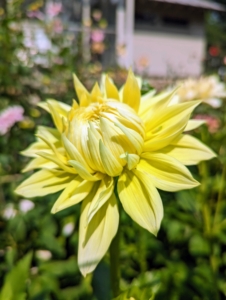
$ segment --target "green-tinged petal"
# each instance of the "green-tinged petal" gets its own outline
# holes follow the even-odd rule
[[[101,140],[99,142],[99,149],[102,162],[106,173],[110,176],[117,176],[121,173],[123,168],[122,166],[115,157],[109,149],[105,146]]]
[[[58,165],[51,161],[44,159],[46,158],[41,157],[37,157],[37,158],[32,159],[26,166],[22,171],[23,172],[31,171],[31,170],[43,168],[46,169],[57,169],[58,167]]]
[[[106,89],[107,98],[112,99],[120,100],[119,99],[119,95],[118,90],[112,81],[112,80],[109,79],[108,75],[106,75],[105,87]]]
[[[73,177],[69,174],[65,172],[60,171],[56,171],[44,169],[37,172],[32,175],[18,186],[16,190],[16,193],[28,198],[33,197],[40,196],[44,196],[53,193],[57,192],[65,188],[68,184],[74,177],[73,175]]]
[[[121,130],[127,137],[131,143],[132,145],[136,150],[139,155],[142,151],[143,147],[143,143],[144,143],[143,139],[140,134],[136,132],[136,131],[125,126],[119,123],[115,123],[115,127],[116,126],[121,129]]]
[[[114,190],[114,181],[112,177],[106,176],[101,180],[101,181],[98,189],[91,203],[88,214],[87,219],[88,224],[99,209],[101,209],[101,208],[111,196]]]
[[[96,213],[93,217],[87,227],[87,217],[90,206],[93,198],[96,192],[96,189],[93,189],[89,196],[83,201],[80,220],[79,235],[78,263],[82,274],[85,276],[94,270],[99,262],[107,251],[113,238],[118,230],[119,216],[117,204],[114,193],[110,198]]]
[[[80,106],[85,106],[87,105],[86,101],[88,101],[89,103],[90,99],[90,95],[86,89],[74,73],[73,75],[74,87],[78,97],[80,104]],[[83,94],[84,95],[86,96],[86,100],[84,103],[84,98]]]
[[[99,171],[104,173],[104,167],[101,158],[99,150],[99,140],[101,139],[101,135],[100,134],[96,129],[92,123],[91,121],[89,124],[90,128],[88,130],[88,142],[87,140],[88,147],[87,151],[89,152],[91,159],[89,160],[89,164],[92,165],[92,162],[95,166],[95,169]]]
[[[185,131],[189,131],[193,130],[206,123],[206,121],[204,120],[196,120],[192,119],[188,121],[187,125],[184,130]]]
[[[56,213],[60,211],[78,203],[84,199],[90,192],[92,188],[95,183],[91,181],[87,181],[78,176],[70,182],[61,194],[55,203],[51,211],[52,213]]]
[[[176,138],[181,134],[186,126],[192,111],[200,102],[198,101],[192,101],[188,102],[175,105],[168,107],[162,112],[157,112],[154,118],[150,120],[148,124],[146,124],[147,129],[145,142],[144,143],[144,147],[143,151],[145,152],[158,150],[168,145]]]
[[[125,153],[121,155],[120,154],[120,158],[122,158],[126,160],[127,164],[127,168],[130,170],[134,169],[137,165],[140,159],[140,156],[139,156],[135,154],[131,154]]]
[[[137,170],[144,172],[151,175],[152,179],[152,183],[158,188],[167,191],[176,191],[184,189],[188,189],[196,187],[199,183],[194,179],[188,169],[180,162],[174,158],[168,155],[161,153],[142,153],[142,158],[137,166]]]
[[[37,135],[39,135],[43,133],[47,140],[56,147],[58,148],[63,146],[62,145],[60,139],[60,134],[58,130],[53,128],[42,126],[38,126],[37,133]],[[32,157],[37,157],[37,152],[40,151],[45,150],[50,150],[49,146],[41,139],[37,137],[37,141],[31,144],[28,148],[21,152],[22,155]]]
[[[71,160],[74,160],[79,162],[83,165],[84,165],[87,170],[91,173],[92,171],[91,169],[86,162],[80,153],[77,149],[67,138],[63,133],[62,135],[62,139],[65,149],[69,156]]]
[[[149,231],[155,235],[157,235],[163,215],[163,208],[161,199],[159,194],[157,190],[152,183],[152,178],[148,174],[144,173],[134,170],[125,172],[119,177],[118,184],[118,191],[119,197],[125,211],[129,214],[131,218],[141,226]]]
[[[175,140],[168,146],[162,149],[161,151],[175,158],[185,165],[195,165],[204,160],[208,160],[217,156],[211,149],[202,143],[197,139],[191,136],[187,135],[181,135],[180,137]]]
[[[100,174],[98,173],[94,175],[90,174],[88,170],[86,169],[84,165],[83,165],[79,162],[77,161],[71,160],[67,162],[76,170],[76,172],[84,179],[90,181],[97,181],[101,179],[102,178]]]
[[[46,159],[47,160],[51,161],[58,165],[59,167],[60,168],[66,172],[74,174],[76,174],[76,171],[72,168],[66,165],[66,161],[61,160],[60,158],[52,154],[51,154],[44,152],[39,152],[38,155]]]
[[[131,107],[136,111],[140,110],[139,109],[140,103],[140,91],[139,86],[137,80],[132,71],[129,71],[128,77],[123,90],[123,103],[127,104]]]

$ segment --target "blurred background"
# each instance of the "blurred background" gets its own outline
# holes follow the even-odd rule
[[[226,299],[226,110],[225,102],[226,60],[226,1],[180,0],[84,0],[44,1],[0,0],[0,280],[0,300],[47,300],[52,299],[61,300],[106,300],[111,299],[109,272],[109,258],[108,253],[92,275],[83,278],[78,270],[77,259],[79,205],[67,209],[54,215],[49,213],[57,195],[33,199],[23,199],[14,193],[14,189],[22,180],[30,175],[31,171],[25,174],[20,172],[30,160],[19,153],[35,141],[35,132],[38,125],[52,126],[52,121],[48,114],[36,105],[40,102],[52,98],[70,104],[75,95],[71,73],[76,74],[89,90],[100,77],[102,72],[108,72],[119,87],[126,79],[127,69],[131,67],[136,74],[143,77],[142,95],[152,89],[157,91],[168,90],[184,82],[184,88],[177,96],[183,101],[200,98],[205,101],[194,113],[194,118],[205,120],[206,124],[191,132],[217,152],[218,158],[189,169],[202,184],[196,189],[174,193],[160,193],[164,203],[165,216],[157,238],[137,226],[126,214],[122,213],[121,268],[121,287],[125,294],[119,299],[128,299],[132,296],[137,299],[208,300]]]

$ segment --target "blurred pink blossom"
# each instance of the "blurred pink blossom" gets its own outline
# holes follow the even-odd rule
[[[36,11],[29,11],[27,12],[27,16],[30,18],[36,18],[40,20],[43,20],[44,18],[44,16],[42,12],[38,10],[34,10]]]
[[[58,15],[59,15],[59,14],[62,10],[62,3],[56,3],[50,2],[52,3],[47,3],[46,10],[47,15],[51,16],[49,17],[54,17]]]
[[[63,29],[63,25],[60,19],[54,19],[53,22],[53,29],[55,33],[62,33],[64,28]]]
[[[220,126],[220,122],[219,119],[213,116],[211,116],[204,114],[199,114],[195,116],[194,119],[201,120],[205,120],[206,122],[206,124],[210,133],[214,133],[217,132]]]
[[[103,41],[105,37],[105,35],[103,31],[101,30],[94,30],[93,32],[92,30],[91,36],[91,40],[94,42],[99,43]]]
[[[11,106],[13,107],[9,107],[0,113],[0,135],[2,135],[6,134],[15,123],[24,119],[23,112],[24,114],[24,109],[20,106]]]

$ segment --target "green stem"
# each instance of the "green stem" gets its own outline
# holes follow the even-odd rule
[[[224,165],[223,168],[221,178],[218,194],[217,202],[216,207],[214,218],[214,225],[219,221],[220,209],[222,199],[224,194],[225,186],[226,170],[226,165]]]
[[[120,279],[119,257],[119,253],[120,237],[120,232],[119,227],[117,233],[110,246],[110,266],[111,274],[111,285],[114,298],[115,297],[117,297],[120,293],[119,283]]]

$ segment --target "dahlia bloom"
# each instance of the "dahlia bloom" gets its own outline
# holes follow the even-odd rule
[[[202,77],[199,79],[194,79],[190,78],[182,82],[178,82],[177,86],[179,87],[175,95],[172,100],[172,104],[199,99],[215,108],[221,107],[221,99],[226,97],[226,91],[224,83],[219,81],[219,77],[213,75],[211,76]]]
[[[74,75],[74,82],[79,102],[74,101],[72,106],[53,100],[39,104],[52,115],[56,129],[40,126],[37,133],[37,141],[22,153],[33,158],[23,171],[41,169],[23,182],[17,189],[17,193],[27,198],[46,195],[63,190],[52,209],[52,214],[82,201],[79,234],[78,264],[83,276],[93,271],[108,249],[110,244],[118,229],[119,220],[118,203],[119,200],[127,214],[141,226],[156,236],[163,216],[163,208],[158,189],[166,191],[175,191],[196,187],[198,183],[185,166],[195,164],[202,160],[208,160],[216,155],[200,141],[182,132],[197,127],[200,121],[188,121],[192,110],[198,105],[199,101],[189,102],[168,106],[173,93],[167,92],[154,96],[152,92],[140,97],[140,81],[130,71],[127,80],[123,88],[119,91],[108,76],[104,76],[101,87],[96,83],[90,94]]]

